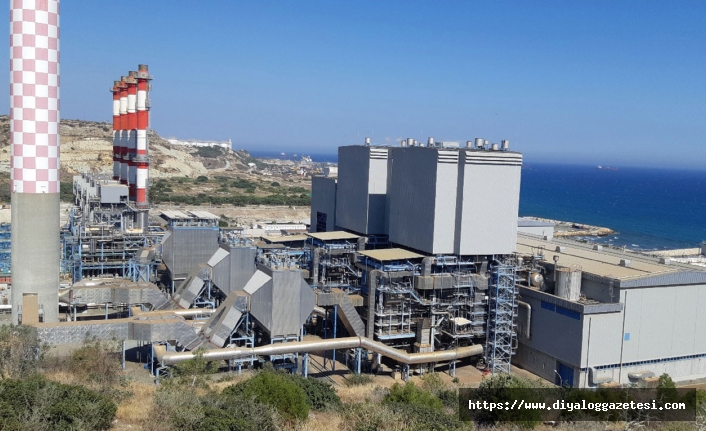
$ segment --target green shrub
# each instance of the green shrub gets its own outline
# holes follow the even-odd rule
[[[196,178],[196,182],[203,183],[208,182],[208,177],[201,175]]]
[[[305,394],[309,408],[315,410],[338,410],[341,406],[341,401],[332,385],[326,382],[313,378],[304,378],[298,375],[288,373],[283,375],[303,390]]]
[[[104,430],[110,427],[118,407],[107,397],[98,394],[80,386],[66,385],[46,380],[38,375],[21,380],[8,379],[0,381],[0,414],[2,429],[42,429],[65,430]],[[22,422],[22,427],[12,427],[16,422]]]
[[[70,358],[69,365],[70,371],[76,376],[90,384],[92,388],[104,392],[110,390],[115,384],[119,382],[121,370],[120,359],[120,352],[117,342],[109,342],[92,339],[85,339],[83,346],[73,352]]]
[[[400,416],[404,424],[404,430],[427,431],[445,431],[458,430],[463,428],[465,424],[461,422],[456,414],[448,414],[443,411],[431,406],[420,404],[391,403],[389,406],[390,410]]]
[[[14,325],[0,325],[0,377],[5,378],[22,378],[37,372],[39,364],[47,348],[40,340],[35,327],[23,325],[16,326]]]
[[[262,371],[250,379],[225,388],[223,392],[224,395],[240,397],[248,399],[253,399],[257,402],[274,407],[277,411],[288,419],[298,419],[302,420],[308,418],[309,406],[307,403],[307,397],[303,389],[283,375],[279,373],[270,371]]]
[[[413,405],[426,406],[440,411],[443,407],[441,400],[429,392],[416,386],[411,381],[403,386],[396,382],[390,389],[390,392],[384,397],[383,402],[387,404],[398,403]]]
[[[373,381],[373,376],[366,374],[352,374],[345,378],[344,384],[349,387],[356,386],[360,386],[372,383]]]
[[[271,185],[273,187],[279,187],[281,186],[279,182],[271,182],[270,186]]]
[[[507,402],[511,403],[518,399],[522,399],[526,402],[540,402],[544,399],[537,390],[537,384],[522,378],[506,374],[499,374],[484,380],[480,383],[477,395],[478,399],[486,400],[489,402],[502,403]],[[537,410],[511,410],[507,411],[501,410],[482,410],[477,417],[477,421],[482,424],[495,424],[500,421],[514,421],[516,426],[524,428],[533,428],[540,423],[540,412]]]

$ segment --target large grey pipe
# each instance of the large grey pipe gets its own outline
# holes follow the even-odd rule
[[[376,301],[377,279],[384,274],[378,270],[373,270],[368,273],[368,300],[366,336],[370,339],[374,339],[374,325]]]
[[[484,348],[480,345],[476,345],[449,350],[421,353],[408,353],[388,346],[382,343],[363,337],[348,337],[346,338],[284,343],[266,345],[253,348],[230,348],[214,349],[203,352],[203,358],[209,361],[216,361],[234,359],[252,356],[264,356],[323,351],[327,350],[361,348],[375,352],[404,364],[418,364],[436,362],[449,361],[482,354]],[[194,352],[167,352],[163,346],[155,346],[156,357],[162,365],[175,365],[196,357]]]
[[[312,274],[312,284],[317,286],[318,282],[319,270],[320,254],[322,250],[322,249],[318,248],[318,247],[313,250]]]

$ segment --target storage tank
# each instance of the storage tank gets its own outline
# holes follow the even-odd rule
[[[572,301],[576,301],[580,298],[581,288],[581,269],[576,267],[558,267],[555,272],[556,278],[556,288],[555,292],[556,296]]]

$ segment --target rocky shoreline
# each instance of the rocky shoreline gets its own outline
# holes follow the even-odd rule
[[[568,237],[591,236],[605,236],[618,233],[618,232],[606,227],[596,226],[558,220],[535,217],[525,217],[523,218],[546,222],[550,222],[555,224],[554,233],[554,237]]]

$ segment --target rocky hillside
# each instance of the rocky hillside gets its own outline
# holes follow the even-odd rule
[[[256,162],[246,151],[229,152],[218,148],[190,148],[172,145],[151,129],[148,133],[152,163],[150,167],[150,177],[155,178],[184,177],[194,177],[227,171],[232,173],[245,171],[249,168],[246,164]],[[77,173],[90,171],[112,173],[112,127],[111,123],[76,120],[61,120],[60,128],[61,146],[61,161],[62,177],[68,177]],[[0,173],[7,173],[10,169],[10,137],[9,116],[4,115],[0,117]]]

